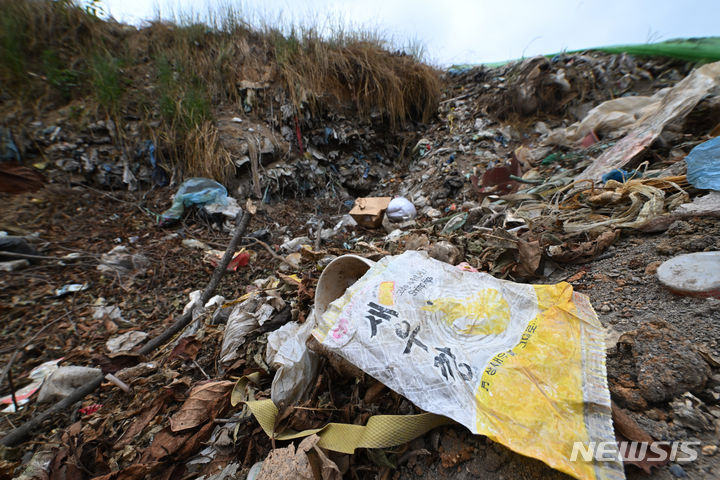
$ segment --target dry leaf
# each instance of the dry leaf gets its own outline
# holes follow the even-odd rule
[[[192,428],[205,423],[209,420],[215,418],[219,412],[229,405],[228,401],[228,397],[235,383],[231,381],[213,381],[196,386],[190,392],[189,397],[178,412],[173,415],[170,420],[171,430],[177,432]]]
[[[161,394],[153,402],[149,408],[145,409],[136,417],[134,421],[122,437],[115,443],[113,448],[116,450],[122,449],[136,438],[147,426],[157,414],[167,403],[172,396],[171,392],[168,390],[161,390]]]
[[[542,250],[539,241],[526,242],[521,240],[518,243],[518,253],[519,251],[517,274],[523,277],[530,277],[535,276],[535,274],[540,265]]]
[[[160,463],[154,463],[152,464],[134,464],[124,469],[101,476],[92,478],[92,480],[142,480],[157,467]]]
[[[629,415],[624,412],[612,401],[612,418],[616,435],[617,442],[632,442],[649,443],[655,440],[637,424]],[[652,452],[648,447],[644,457],[637,460],[633,457],[641,450],[640,447],[635,447],[635,452],[630,452],[633,458],[627,458],[627,455],[623,455],[623,462],[626,464],[636,465],[650,475],[652,467],[658,467],[668,463],[669,459],[659,460],[656,453]],[[669,453],[670,449],[670,445],[662,445],[659,447]]]
[[[199,352],[201,344],[194,336],[188,336],[181,339],[172,351],[169,357],[169,361],[178,358],[186,360],[194,360]]]
[[[246,209],[251,215],[255,215],[257,211],[257,207],[254,204],[250,198],[248,198],[246,202]]]
[[[137,464],[152,464],[166,459],[173,456],[176,452],[180,450],[187,441],[193,436],[195,432],[189,430],[181,433],[173,433],[169,428],[165,428],[156,434],[151,444],[145,450]]]
[[[550,246],[547,250],[549,256],[555,261],[562,263],[579,264],[588,262],[601,253],[616,241],[619,237],[620,231],[606,231],[601,234],[595,239],[591,241],[579,243],[574,243],[568,242],[561,245]]]

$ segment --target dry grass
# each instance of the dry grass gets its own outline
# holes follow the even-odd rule
[[[385,121],[392,129],[409,121],[427,121],[436,112],[441,86],[438,72],[410,54],[389,52],[387,42],[374,32],[356,30],[348,32],[337,26],[321,36],[319,28],[269,25],[251,26],[239,11],[228,8],[201,17],[186,16],[171,22],[154,22],[139,30],[97,18],[68,1],[30,0],[0,0],[0,77],[6,98],[26,97],[53,107],[81,98],[88,102],[92,99],[106,114],[118,120],[126,113],[138,114],[149,122],[161,119],[162,129],[147,129],[147,134],[157,140],[160,160],[179,167],[186,175],[204,175],[224,181],[234,172],[230,155],[219,146],[213,114],[221,105],[242,109],[241,82],[260,82],[284,91],[301,122],[307,109],[313,116],[340,109],[359,118]]]
[[[117,24],[106,22],[94,17],[67,1],[0,0],[0,75],[0,80],[10,88],[21,87],[20,91],[30,96],[36,95],[37,91],[27,87],[67,87],[64,82],[80,84],[88,68],[89,54],[108,44],[122,45],[118,38],[122,31]]]
[[[270,32],[269,37],[274,40],[274,55],[293,103],[298,110],[307,104],[313,111],[326,108],[332,100],[342,103],[351,100],[361,117],[379,114],[387,118],[393,127],[411,119],[427,122],[437,109],[441,86],[438,73],[409,54],[401,53],[392,53],[385,48],[381,40],[372,36],[343,38],[328,41],[322,38],[314,29],[303,32],[300,36],[291,35],[287,38],[276,32]]]

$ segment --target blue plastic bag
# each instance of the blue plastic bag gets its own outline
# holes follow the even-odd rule
[[[685,160],[687,164],[687,179],[690,184],[699,189],[708,189],[720,191],[720,137],[716,137],[693,148],[690,153],[686,156]]]
[[[225,187],[217,181],[206,178],[198,177],[191,178],[182,183],[174,197],[172,206],[167,210],[161,214],[160,225],[162,226],[167,225],[181,218],[185,207],[192,206],[202,206],[210,204],[227,204],[228,198],[228,193]]]
[[[603,183],[605,183],[610,180],[614,180],[619,182],[624,183],[632,178],[641,178],[643,173],[635,170],[627,171],[620,169],[614,169],[609,172],[603,175],[601,179]]]

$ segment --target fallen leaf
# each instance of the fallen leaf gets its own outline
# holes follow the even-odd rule
[[[142,480],[160,465],[159,461],[151,464],[134,464],[124,469],[110,473],[105,475],[92,478],[92,480]]]
[[[530,277],[535,276],[535,274],[540,265],[542,250],[539,241],[526,242],[521,240],[518,243],[518,250],[519,254],[518,259],[518,266],[516,272],[519,275],[523,277]]]
[[[145,341],[148,337],[147,333],[140,331],[132,331],[110,338],[106,343],[106,349],[112,353],[129,352],[133,350],[133,348]]]
[[[581,279],[586,275],[587,271],[583,270],[580,270],[575,274],[570,277],[566,280],[569,283],[577,282]]]
[[[213,421],[207,423],[192,436],[184,442],[181,449],[178,450],[173,456],[175,461],[178,462],[183,460],[198,452],[203,445],[209,438],[215,426]]]
[[[118,331],[118,327],[116,323],[110,319],[106,317],[103,320],[104,325],[106,330],[109,334],[113,334],[117,332]]]
[[[385,390],[386,386],[381,382],[376,381],[373,385],[368,388],[363,399],[364,403],[368,404],[371,403]]]
[[[181,433],[173,433],[170,428],[165,428],[156,434],[151,444],[144,451],[138,463],[141,464],[152,464],[164,460],[172,456],[183,447],[184,444],[193,436],[195,432],[188,430]]]
[[[172,351],[169,357],[169,361],[178,358],[186,360],[195,360],[202,344],[193,336],[188,336],[181,339]]]
[[[313,467],[320,470],[320,476],[322,480],[342,480],[342,474],[336,463],[329,458],[323,450],[315,444],[312,452],[308,452],[308,457]],[[319,462],[314,461],[317,458]]]
[[[627,414],[613,402],[611,402],[612,412],[612,416],[617,442],[621,445],[625,442],[630,442],[649,443],[655,440],[646,432]],[[650,475],[652,467],[658,467],[667,464],[669,460],[669,455],[664,460],[660,460],[656,453],[649,448],[646,449],[645,453],[641,458],[637,459],[637,455],[643,451],[641,446],[620,448],[623,459],[623,463],[633,465],[639,467]],[[672,446],[663,444],[658,447],[669,453]],[[628,452],[632,458],[628,458]]]
[[[83,475],[81,471],[69,457],[67,448],[60,449],[50,465],[49,480],[83,480]]]
[[[190,392],[189,397],[185,402],[179,411],[174,414],[170,419],[171,431],[177,432],[196,427],[216,417],[220,411],[229,405],[228,401],[228,397],[235,383],[231,381],[212,381],[194,387]]]
[[[168,390],[163,389],[158,397],[156,398],[148,409],[144,409],[130,426],[128,429],[113,446],[114,450],[121,450],[138,436],[166,404],[172,396],[172,393]]]
[[[556,245],[548,247],[547,252],[549,257],[553,260],[561,263],[578,264],[585,263],[590,261],[605,250],[619,238],[620,231],[606,231],[599,235],[596,239],[586,242],[577,243],[567,242],[560,245]]]
[[[135,366],[141,361],[141,357],[138,353],[130,352],[120,352],[107,355],[102,354],[94,359],[104,374],[110,373],[113,374],[123,369]]]

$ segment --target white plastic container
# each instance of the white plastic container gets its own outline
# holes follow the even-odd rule
[[[720,298],[720,251],[702,252],[680,255],[673,258],[661,264],[657,271],[657,277],[664,286],[675,293],[683,295]]]

